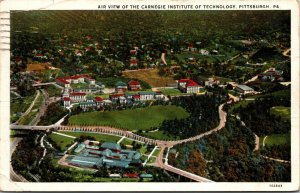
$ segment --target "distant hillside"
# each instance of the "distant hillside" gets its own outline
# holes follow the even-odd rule
[[[289,34],[290,32],[290,11],[27,11],[25,12],[12,12],[11,17],[12,31],[32,31],[47,34],[53,34],[58,33],[73,36],[79,33],[92,35],[101,37],[106,36],[111,37],[115,35],[120,36],[125,33],[156,34],[163,34],[174,33],[181,34],[194,39],[195,37],[200,39],[221,36],[230,36],[234,38],[249,37],[256,35],[263,36],[278,31]]]

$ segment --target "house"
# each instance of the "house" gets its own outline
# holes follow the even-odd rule
[[[155,98],[156,92],[146,91],[148,92],[144,91],[142,92],[138,92],[139,96],[140,94],[140,99],[141,101],[150,100],[154,100]]]
[[[164,98],[164,96],[161,91],[157,91],[155,95],[155,98],[159,100],[165,99]]]
[[[240,84],[236,86],[235,89],[235,90],[241,94],[253,94],[255,92],[254,89],[251,88],[246,85],[242,85]]]
[[[283,71],[277,70],[274,68],[272,68],[267,71],[263,73],[259,74],[258,75],[258,79],[264,81],[284,81],[283,76],[282,78]]]
[[[72,83],[74,84],[83,83],[85,82],[91,84],[95,84],[95,79],[93,79],[90,77],[86,75],[75,75],[77,76],[72,76],[62,77],[56,78],[56,83],[60,85],[65,87],[66,88],[70,87],[71,82]]]
[[[136,173],[126,173],[122,176],[124,177],[129,178],[137,178],[140,176]]]
[[[114,152],[120,152],[121,150],[121,146],[119,144],[110,142],[105,142],[101,144],[100,150],[103,151],[107,149],[108,149]]]
[[[208,80],[206,80],[204,85],[207,87],[213,87],[215,85],[219,85],[220,83],[220,81],[218,79],[214,78],[208,78]]]
[[[141,176],[139,177],[144,178],[153,178],[153,175],[151,174],[144,173],[139,175]]]
[[[115,85],[115,91],[118,92],[123,92],[127,91],[127,84],[121,81],[118,81]]]
[[[82,102],[86,101],[86,93],[76,93],[72,92],[74,93],[70,93],[70,98],[72,102]]]
[[[140,81],[134,80],[132,80],[128,82],[128,90],[135,91],[141,90],[141,86],[139,82]]]
[[[200,53],[203,55],[209,55],[209,51],[202,49],[201,48]]]
[[[130,66],[137,66],[138,64],[138,59],[137,61],[136,57],[131,57],[130,60]]]
[[[121,175],[119,174],[109,174],[109,177],[112,178],[121,178]]]
[[[56,82],[57,84],[66,88],[70,88],[70,83],[63,78],[56,78]]]
[[[178,89],[182,91],[182,92],[189,93],[196,93],[200,92],[200,91],[203,87],[199,85],[199,84],[194,81],[190,79],[182,79],[178,80]]]
[[[126,95],[122,93],[118,93],[116,94],[110,94],[109,97],[112,102],[116,102],[120,100],[120,98],[126,98],[124,96]]]
[[[63,97],[63,103],[64,107],[69,107],[71,105],[71,101],[70,97]]]

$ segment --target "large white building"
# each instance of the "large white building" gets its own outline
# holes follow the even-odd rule
[[[241,94],[253,94],[255,92],[254,89],[246,85],[245,85],[240,84],[236,86],[235,89],[237,91]]]
[[[56,83],[66,88],[69,88],[71,83],[75,84],[82,83],[86,83],[84,82],[94,85],[95,83],[95,79],[92,78],[86,75],[78,75],[76,76],[70,76],[58,78],[56,78]]]
[[[198,84],[194,81],[189,79],[182,79],[178,80],[178,89],[186,93],[199,93],[200,91],[203,87]]]

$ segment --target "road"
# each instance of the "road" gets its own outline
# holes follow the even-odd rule
[[[185,171],[179,169],[164,163],[163,158],[164,150],[178,144],[189,142],[197,140],[203,137],[211,134],[225,127],[227,113],[223,111],[223,108],[224,104],[223,104],[219,106],[219,115],[220,121],[218,126],[217,127],[206,132],[187,139],[174,141],[168,141],[160,143],[161,150],[156,161],[155,165],[168,171],[181,175],[198,182],[213,182],[210,180],[196,175],[189,172]]]
[[[282,55],[283,55],[287,57],[292,57],[288,54],[291,50],[291,48],[287,48],[287,49],[283,51]]]
[[[47,107],[49,103],[48,100],[49,102],[49,96],[47,92],[43,89],[41,89],[41,91],[43,95],[43,101],[42,105],[39,109],[38,113],[37,114],[34,118],[29,125],[38,125],[36,124],[40,121],[40,117],[46,112]]]
[[[173,141],[164,141],[151,139],[146,137],[140,136],[129,131],[119,129],[110,127],[92,126],[81,127],[79,126],[59,126],[57,130],[77,130],[79,129],[83,131],[89,131],[114,134],[124,136],[128,138],[159,146],[161,150],[156,161],[155,166],[160,167],[164,169],[186,177],[196,181],[203,182],[210,182],[210,180],[196,175],[179,169],[169,165],[163,164],[163,152],[166,147],[172,147],[175,145],[188,142],[194,141],[211,134],[221,129],[225,126],[227,113],[223,109],[224,103],[218,107],[219,117],[220,121],[218,126],[204,133],[185,139]],[[42,130],[46,130],[51,128],[56,125],[44,126],[37,126],[15,125],[11,125],[11,129],[23,129]]]

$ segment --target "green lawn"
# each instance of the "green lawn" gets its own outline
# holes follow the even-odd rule
[[[69,86],[71,86],[71,88],[88,88],[89,86],[89,84],[87,83],[75,83],[77,84],[73,83]]]
[[[144,136],[160,140],[175,140],[180,138],[175,136],[170,136],[163,133],[163,131],[158,130],[160,131],[151,132],[143,133]]]
[[[126,138],[122,140],[120,144],[127,145],[131,145],[133,141],[133,140]]]
[[[89,94],[88,96],[96,97],[100,97],[104,99],[109,99],[109,94]]]
[[[57,145],[61,147],[61,151],[62,149],[63,151],[67,149],[67,147],[66,146],[72,143],[73,143],[74,139],[72,138],[67,137],[59,135],[55,133],[52,133],[48,136],[55,142],[56,142]]]
[[[167,88],[163,89],[158,89],[166,96],[170,95],[171,96],[180,96],[185,95],[189,95],[191,94],[184,93],[183,94],[180,90],[172,88]]]
[[[30,112],[25,116],[21,117],[20,121],[19,119],[19,124],[22,125],[26,125],[30,124],[30,123],[34,118],[37,114],[43,102],[44,97],[43,96],[41,93],[35,102]]]
[[[99,125],[110,126],[127,129],[128,130],[148,130],[152,127],[156,127],[160,125],[164,120],[171,120],[176,118],[179,119],[186,118],[190,115],[182,107],[172,106],[173,105],[164,106],[158,105],[160,106],[154,106],[143,108],[132,109],[117,111],[95,112],[91,112],[83,113],[69,117],[69,125]]]
[[[276,107],[272,107],[270,110],[270,113],[281,117],[282,119],[287,120],[291,120],[291,107],[277,106]]]
[[[47,86],[47,89],[46,89],[49,95],[49,97],[58,96],[62,95],[61,94],[62,90],[53,85],[51,85]]]
[[[268,135],[265,141],[265,145],[271,146],[274,145],[280,145],[289,144],[290,142],[290,134],[275,134],[271,135]],[[263,136],[262,139],[264,138]]]
[[[15,100],[11,100],[10,107],[11,122],[13,122],[17,121],[19,117],[15,114],[18,113],[24,113],[28,108],[34,99],[36,95],[37,94],[29,96],[22,98],[20,98]]]
[[[245,107],[250,103],[255,101],[253,100],[254,101],[250,100],[242,100],[244,101],[240,101],[234,104],[229,107],[228,112],[230,113],[234,112],[232,111],[241,107]]]
[[[81,132],[65,131],[61,131],[58,133],[61,133],[72,136],[77,137],[77,138],[81,136],[81,135],[86,136],[91,136],[95,138],[97,142],[98,141],[113,142],[116,142],[122,137],[110,135],[104,134],[95,133],[87,132]]]
[[[152,156],[158,156],[159,152],[160,154],[160,149],[156,149],[154,153],[153,152]]]

